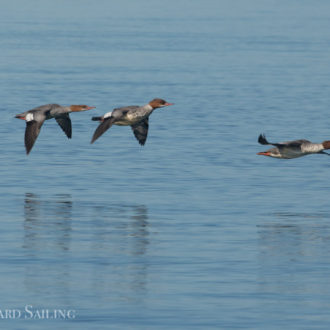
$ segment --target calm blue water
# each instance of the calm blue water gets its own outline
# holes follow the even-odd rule
[[[266,148],[257,144],[257,137],[261,132],[276,141],[304,138],[319,142],[330,138],[329,106],[330,102],[330,3],[326,1],[218,1],[214,0],[120,1],[30,1],[1,1],[0,20],[0,88],[2,124],[0,130],[0,214],[1,222],[0,245],[0,327],[6,329],[226,329],[235,328],[264,329],[328,329],[330,325],[330,182],[329,178],[330,158],[320,155],[283,161],[255,155]],[[151,117],[148,140],[144,147],[140,147],[129,128],[114,126],[93,145],[88,144],[97,124],[89,119],[120,106],[146,103],[157,96],[176,105],[154,112]],[[88,112],[72,114],[73,138],[68,141],[54,120],[46,122],[30,155],[26,157],[23,143],[25,123],[12,117],[18,113],[46,103],[85,104],[98,107]],[[5,317],[5,310],[16,311],[16,318]],[[64,317],[54,317],[54,309],[66,313]]]

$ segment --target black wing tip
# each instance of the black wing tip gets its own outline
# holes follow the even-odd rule
[[[103,133],[103,131],[100,135],[100,133],[97,128],[96,131],[95,131],[90,143],[93,144]]]
[[[136,136],[134,133],[134,135],[135,137],[138,142],[141,146],[144,146],[146,142],[147,138],[145,137]]]
[[[113,122],[113,118],[111,117],[104,119],[99,125],[96,129],[93,135],[91,142],[91,145],[95,141],[101,136],[111,127]]]
[[[96,128],[96,131],[95,131],[90,143],[93,144],[102,134],[103,133],[100,134]]]
[[[267,145],[269,144],[266,138],[265,134],[260,134],[258,138],[258,142],[263,145]]]
[[[26,155],[30,155],[29,154],[31,151],[34,145],[34,141],[32,144],[28,144],[27,142],[25,143]]]
[[[28,143],[26,140],[25,143],[26,155],[30,155],[29,154],[31,151],[34,145],[34,142],[36,141],[31,142],[33,143]]]

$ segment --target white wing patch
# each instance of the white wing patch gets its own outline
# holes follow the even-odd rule
[[[32,113],[28,113],[25,118],[26,121],[28,122],[34,120],[34,117]]]
[[[103,118],[107,118],[111,117],[112,113],[113,112],[109,112],[105,114],[104,114]]]
[[[320,151],[324,150],[324,148],[322,144],[316,143],[308,143],[310,144],[305,143],[304,145],[303,143],[301,148],[303,152],[312,153],[316,153]]]

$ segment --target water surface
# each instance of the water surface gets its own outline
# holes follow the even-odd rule
[[[0,277],[2,287],[0,311],[17,309],[23,314],[17,319],[0,318],[3,328],[56,329],[60,326],[75,329],[213,329],[245,328],[258,329],[325,329],[329,327],[330,276],[329,249],[330,237],[328,156],[316,155],[285,161],[256,156],[264,147],[257,144],[257,137],[261,132],[276,141],[304,138],[319,142],[330,138],[328,115],[329,97],[330,5],[327,1],[211,1],[122,1],[116,4],[106,1],[17,1],[4,3],[0,12],[0,87],[2,123],[0,131],[1,210]],[[146,103],[154,97],[164,98],[176,106],[156,110],[151,116],[147,144],[141,148],[128,127],[113,127],[92,146],[89,142],[97,124],[89,119],[120,106]],[[68,140],[54,120],[45,123],[30,155],[26,157],[23,140],[25,123],[14,119],[15,114],[46,103],[96,105],[96,110],[72,114],[73,138]],[[74,311],[74,317],[41,319],[40,312],[46,310]],[[33,321],[24,309],[33,310]]]

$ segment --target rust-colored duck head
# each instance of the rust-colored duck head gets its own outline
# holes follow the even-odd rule
[[[169,106],[174,105],[174,103],[169,103],[164,100],[159,98],[157,98],[153,99],[153,100],[149,102],[149,104],[153,109]]]
[[[96,107],[92,107],[85,105],[71,105],[70,108],[72,112],[77,112],[90,110],[95,108]]]

